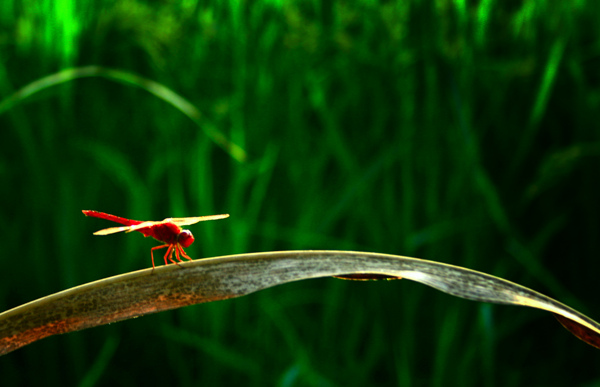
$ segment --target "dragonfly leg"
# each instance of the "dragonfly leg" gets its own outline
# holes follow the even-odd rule
[[[169,264],[167,262],[167,256],[171,262],[175,264],[179,265],[173,258],[173,251],[175,251],[175,246],[174,244],[170,244],[166,254],[165,253],[164,261],[165,259],[165,264]]]
[[[151,248],[151,255],[153,267],[153,271],[155,268],[155,267],[153,255],[153,251],[159,249],[165,248],[171,246],[166,244],[164,245],[158,246]],[[165,264],[167,263],[165,257]]]
[[[173,250],[175,253],[176,257],[179,262],[182,262],[181,258],[180,260],[179,252],[177,248],[177,245],[173,245]],[[185,268],[175,261],[171,260],[181,268]]]
[[[183,249],[183,247],[182,246],[178,244],[177,247],[179,250],[179,251],[183,257],[191,261],[193,260],[187,255]]]
[[[180,259],[179,246],[177,243],[174,248],[175,253],[176,257],[179,262],[182,262],[181,257]]]
[[[180,253],[186,257],[188,257],[187,256],[183,250],[183,248],[177,243],[174,248],[175,254],[178,261],[183,263],[183,262],[180,257]],[[185,268],[183,266],[179,265],[181,268]]]

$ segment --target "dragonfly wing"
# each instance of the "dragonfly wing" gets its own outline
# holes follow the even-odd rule
[[[96,232],[94,232],[94,235],[106,235],[115,233],[129,230],[132,227],[130,226],[123,226],[121,227],[114,227],[100,230]]]
[[[162,221],[166,223],[169,222],[179,226],[191,225],[199,222],[204,221],[222,219],[229,217],[229,214],[221,214],[219,215],[215,215],[195,217],[177,218],[168,218]]]
[[[139,224],[127,227],[126,226],[127,230],[126,232],[138,231],[141,229],[146,228],[159,224],[164,223],[164,221],[159,222],[153,221],[146,221],[148,222],[143,222]]]

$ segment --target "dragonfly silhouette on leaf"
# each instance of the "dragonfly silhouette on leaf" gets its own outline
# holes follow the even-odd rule
[[[230,216],[227,214],[180,218],[168,218],[161,221],[146,221],[132,220],[101,212],[90,210],[82,210],[84,215],[108,220],[125,225],[120,227],[113,227],[97,231],[93,235],[106,235],[121,232],[128,232],[137,231],[142,233],[146,237],[150,236],[165,244],[151,248],[152,267],[155,268],[153,251],[158,249],[167,248],[167,252],[164,256],[165,265],[168,264],[167,257],[171,263],[179,264],[177,261],[182,262],[181,256],[191,261],[192,259],[185,253],[184,249],[190,246],[195,240],[191,232],[180,227],[194,224],[202,221],[222,219]],[[178,260],[173,260],[173,252]]]

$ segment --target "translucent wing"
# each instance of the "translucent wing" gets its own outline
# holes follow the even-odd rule
[[[136,225],[126,227],[126,232],[130,232],[138,230],[159,224],[166,223],[164,220],[159,222],[155,221],[148,221],[140,223]]]
[[[127,232],[137,231],[138,230],[160,224],[172,223],[178,226],[190,225],[203,221],[214,220],[221,219],[229,217],[229,214],[222,214],[220,215],[215,215],[195,217],[177,218],[168,218],[161,221],[148,221],[140,223],[135,225],[109,228],[100,230],[94,233],[94,235],[106,235],[124,231]]]
[[[215,220],[219,219],[223,219],[229,217],[229,214],[222,214],[218,215],[215,215],[195,217],[177,218],[168,218],[159,223],[172,223],[181,226],[189,225],[197,223],[201,221]],[[136,227],[140,225],[134,226]]]
[[[96,232],[94,232],[94,235],[106,235],[124,231],[128,231],[132,226],[124,226],[120,227],[114,227],[100,230]]]

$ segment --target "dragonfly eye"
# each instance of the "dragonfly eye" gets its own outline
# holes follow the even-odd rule
[[[181,246],[185,248],[191,245],[194,241],[195,240],[192,234],[189,230],[184,230],[178,234],[178,242]]]

